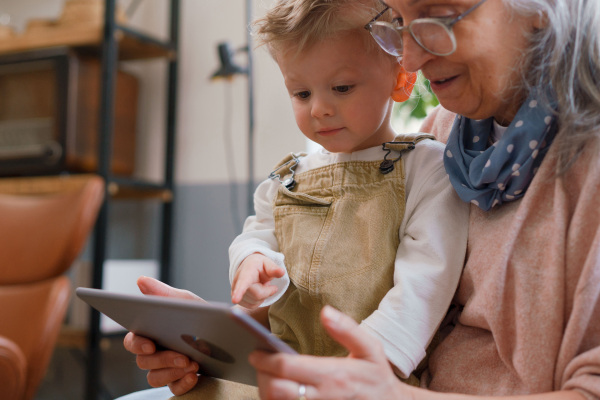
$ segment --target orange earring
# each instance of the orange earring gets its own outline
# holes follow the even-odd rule
[[[417,77],[417,73],[410,73],[402,69],[398,76],[397,81],[392,94],[392,99],[396,102],[403,102],[409,99],[416,81]]]

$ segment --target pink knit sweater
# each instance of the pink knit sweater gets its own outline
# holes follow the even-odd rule
[[[557,178],[555,173],[556,149],[553,145],[524,197],[483,213],[477,206],[471,206],[467,261],[455,298],[457,304],[464,307],[455,327],[432,355],[425,381],[430,389],[437,391],[490,395],[503,395],[536,393],[570,389],[578,390],[590,399],[600,399],[600,157],[590,145],[565,175]],[[423,131],[432,133],[445,143],[455,115],[438,107],[425,122]]]

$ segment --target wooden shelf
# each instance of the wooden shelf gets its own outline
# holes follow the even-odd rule
[[[67,192],[76,190],[82,187],[95,174],[70,174],[68,175],[38,176],[30,177],[13,177],[0,179],[0,194],[21,195],[44,195],[62,192]],[[110,180],[107,186],[107,190],[111,198],[123,200],[146,200],[151,199],[158,200],[162,202],[170,202],[174,199],[172,191],[160,185],[133,179],[117,179],[115,180]]]
[[[124,199],[129,199],[133,200],[138,199],[155,199],[164,202],[171,202],[173,199],[173,194],[171,190],[165,188],[161,185],[152,184],[133,180],[111,180],[108,185],[108,192],[112,198],[126,200]]]
[[[0,193],[4,194],[19,195],[41,195],[72,191],[80,189],[91,177],[97,175],[89,174],[79,174],[75,175],[40,176],[30,177],[13,177],[0,179]]]
[[[41,28],[29,33],[27,32],[22,35],[11,36],[0,38],[0,54],[8,54],[54,47],[72,47],[86,53],[100,55],[102,50],[103,30],[102,26],[75,26],[65,27],[48,25],[50,26]],[[159,58],[174,59],[175,52],[170,44],[130,28],[119,26],[115,34],[119,50],[119,60],[134,60]]]

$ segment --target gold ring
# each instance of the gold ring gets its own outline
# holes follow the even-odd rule
[[[305,398],[306,391],[306,387],[304,384],[300,384],[298,390],[298,400],[307,400],[306,396]]]

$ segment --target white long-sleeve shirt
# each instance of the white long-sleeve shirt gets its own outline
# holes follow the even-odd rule
[[[430,139],[419,142],[414,150],[404,154],[400,162],[404,163],[406,178],[406,201],[404,218],[401,224],[399,233],[400,241],[395,260],[394,286],[381,301],[377,310],[361,322],[361,326],[382,341],[388,359],[407,377],[424,357],[426,348],[445,314],[456,289],[463,266],[468,232],[468,204],[461,201],[450,184],[442,162],[443,145]],[[273,200],[281,183],[276,180],[267,179],[259,185],[254,195],[255,215],[247,218],[243,231],[232,243],[229,250],[230,262],[229,278],[231,283],[241,262],[250,254],[261,253],[285,269],[285,258],[281,253],[274,233]],[[383,159],[385,152],[379,146],[351,153],[330,153],[323,149],[302,158],[296,169],[297,173],[335,163],[351,161],[373,161]],[[277,293],[266,300],[262,306],[273,304],[287,289],[289,278],[287,274],[283,277],[272,281],[279,289]]]

